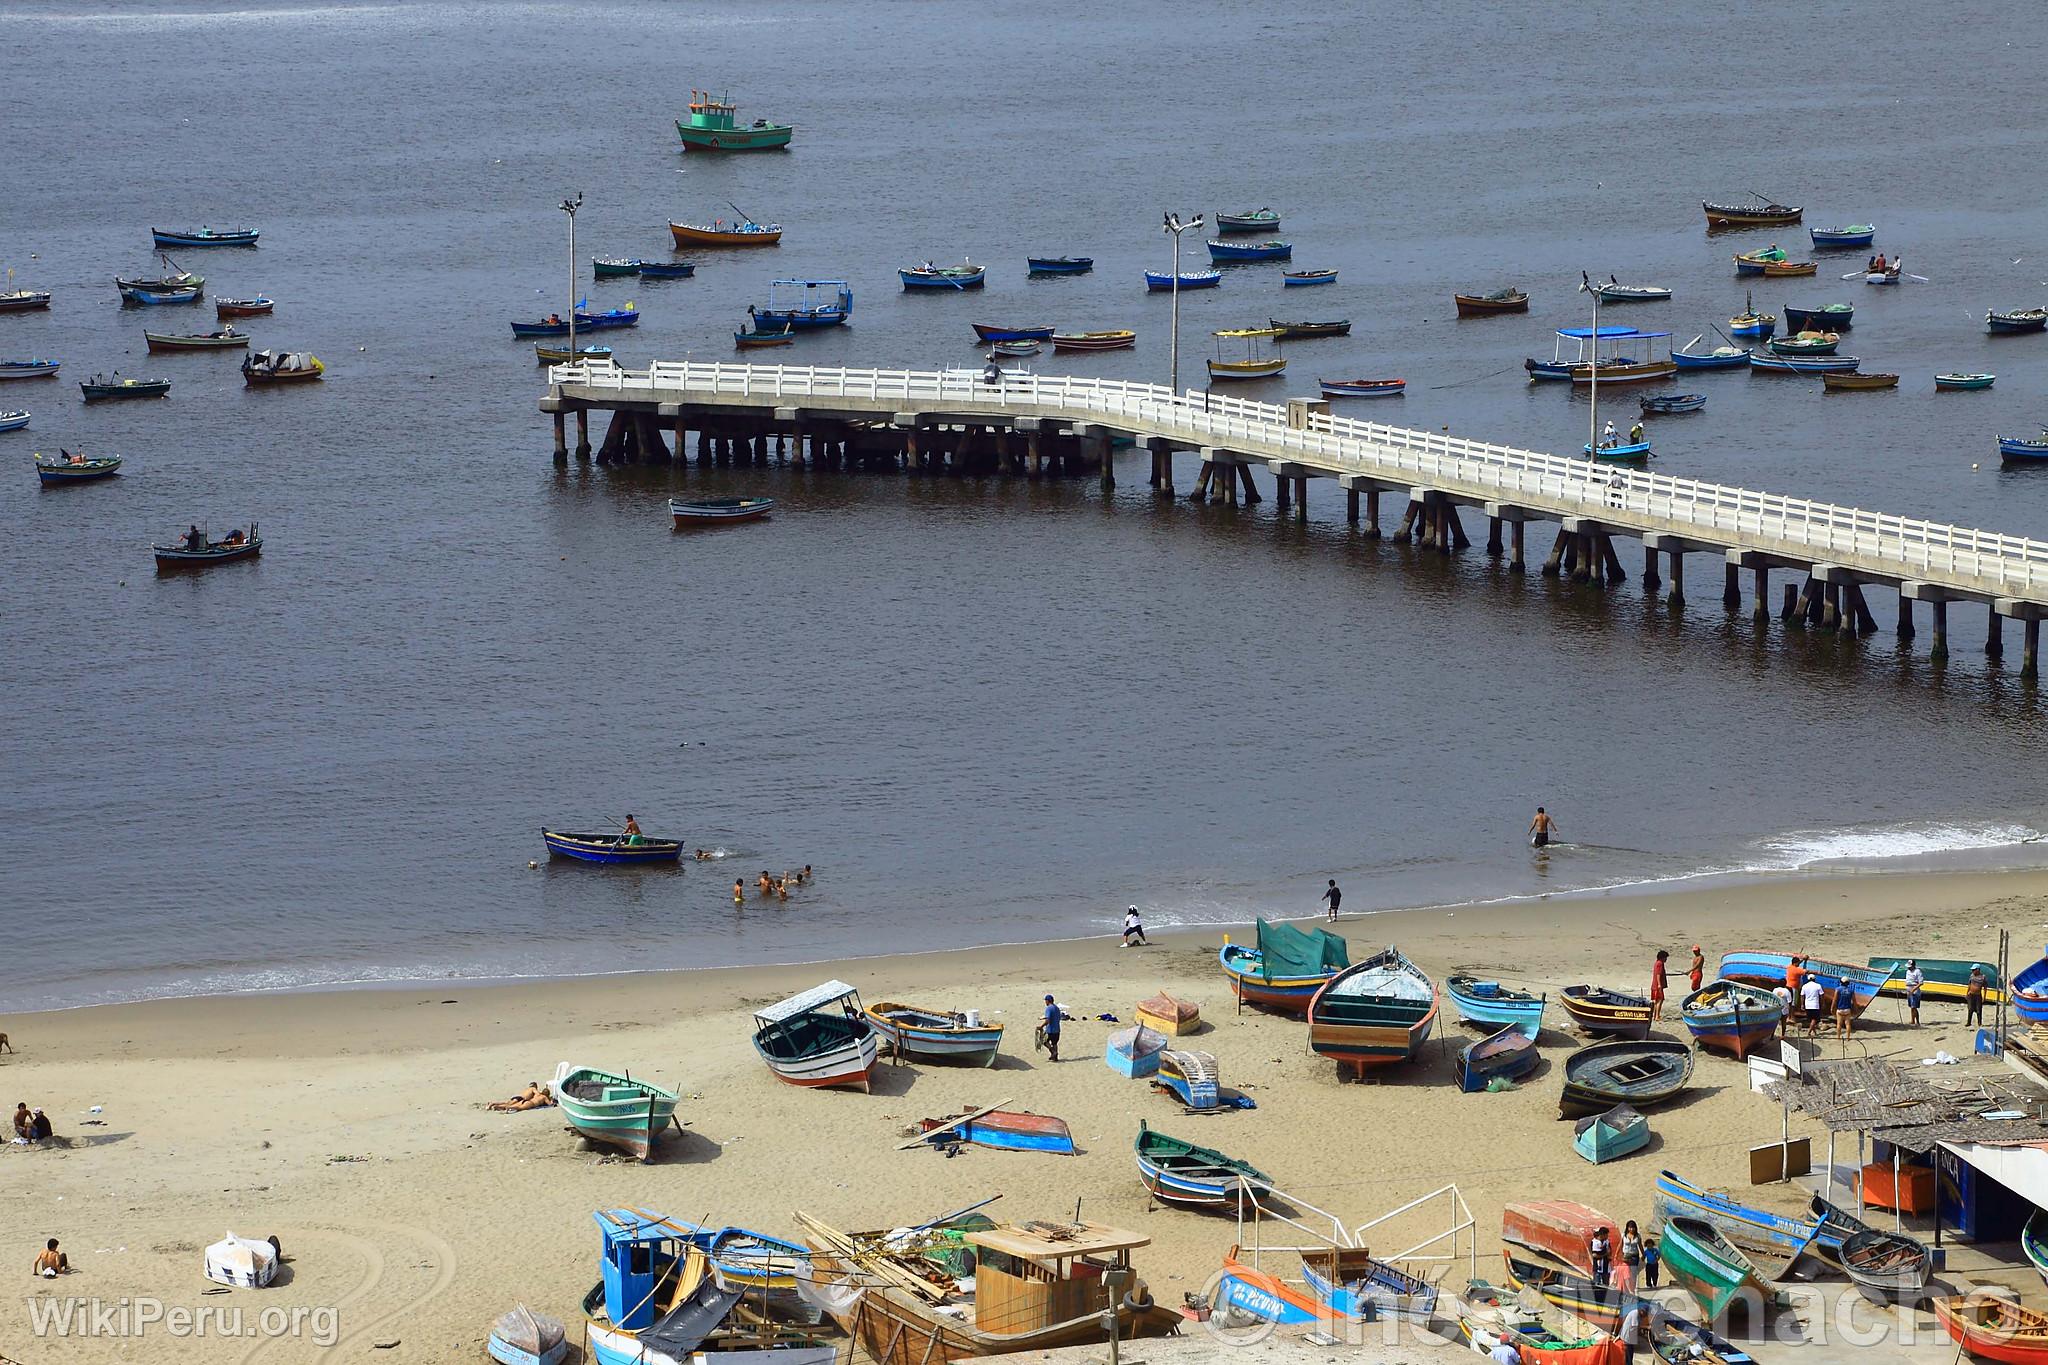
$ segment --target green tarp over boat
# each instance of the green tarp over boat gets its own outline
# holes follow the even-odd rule
[[[1343,938],[1319,929],[1304,930],[1287,924],[1270,923],[1262,919],[1257,921],[1257,933],[1261,962],[1258,974],[1266,979],[1321,976],[1349,966],[1348,945]]]

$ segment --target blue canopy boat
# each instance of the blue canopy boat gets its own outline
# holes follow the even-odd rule
[[[2014,464],[2023,464],[2048,461],[2048,430],[2044,430],[2043,437],[2032,439],[2000,436],[1998,442],[2002,462]],[[2035,964],[2044,971],[2040,985],[2048,985],[2048,962]],[[2040,1020],[2048,1023],[2048,1003],[2044,1003]]]
[[[1216,287],[1220,284],[1222,276],[1220,270],[1181,272],[1178,277],[1178,288],[1185,290]],[[1154,292],[1164,292],[1174,290],[1176,277],[1173,272],[1145,271],[1145,279],[1148,290]]]
[[[1474,1022],[1495,1026],[1512,1025],[1533,1040],[1540,1033],[1546,997],[1506,987],[1495,981],[1478,979],[1468,974],[1453,974],[1444,981],[1444,988],[1458,1008],[1461,1022]]]
[[[1514,1024],[1508,1024],[1486,1038],[1473,1041],[1462,1049],[1458,1058],[1456,1072],[1460,1089],[1467,1093],[1483,1091],[1496,1078],[1510,1080],[1518,1079],[1533,1070],[1540,1059],[1533,1037]]]
[[[627,835],[610,832],[588,833],[571,833],[542,828],[543,840],[551,856],[599,863],[639,864],[679,860],[681,841]]]
[[[980,289],[985,285],[986,267],[967,264],[942,267],[928,261],[921,266],[899,269],[898,274],[904,291]]]
[[[808,330],[843,325],[849,320],[853,307],[853,294],[847,282],[843,280],[780,279],[771,281],[769,301],[765,306],[750,306],[748,311],[757,332],[787,329]]]
[[[641,261],[639,273],[642,280],[688,278],[694,275],[696,264],[692,262],[669,262]]]
[[[154,244],[158,249],[218,247],[254,247],[258,244],[259,231],[251,229],[214,230],[207,226],[195,231],[181,231],[152,228]]]
[[[1589,327],[1556,328],[1553,357],[1547,361],[1537,357],[1525,358],[1524,367],[1532,381],[1555,381],[1570,382],[1574,377],[1573,370],[1585,367],[1596,358],[1611,361],[1620,341],[1649,335],[1631,326],[1609,325],[1596,329]],[[1574,342],[1575,356],[1568,359],[1562,355],[1566,341]],[[1616,343],[1607,347],[1608,355],[1601,355],[1601,343]]]
[[[1255,243],[1234,243],[1211,238],[1206,244],[1213,262],[1225,262],[1291,259],[1292,251],[1291,243],[1278,239]]]
[[[1043,275],[1064,275],[1090,273],[1094,263],[1092,257],[1051,257],[1047,258],[1027,258],[1029,273]]]

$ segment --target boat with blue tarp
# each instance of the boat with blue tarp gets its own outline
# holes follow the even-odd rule
[[[778,279],[770,282],[769,300],[765,305],[748,307],[756,332],[783,330],[810,330],[844,325],[849,321],[854,304],[853,292],[846,281],[825,279]]]
[[[1524,367],[1532,381],[1570,381],[1576,368],[1589,364],[1599,354],[1601,345],[1643,335],[1638,329],[1629,326],[1607,325],[1595,329],[1589,326],[1556,328],[1553,357],[1547,361],[1537,357],[1525,358]],[[1572,343],[1574,355],[1568,358],[1563,355],[1567,342]]]

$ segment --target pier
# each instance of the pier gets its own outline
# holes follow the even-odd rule
[[[1128,436],[1149,459],[1149,484],[1162,499],[1177,496],[1177,456],[1196,463],[1191,499],[1262,502],[1255,470],[1272,477],[1277,507],[1305,519],[1312,480],[1329,480],[1344,493],[1347,519],[1370,538],[1386,534],[1382,499],[1390,493],[1403,500],[1392,532],[1448,556],[1471,546],[1465,513],[1486,518],[1484,552],[1523,573],[1530,523],[1557,528],[1539,571],[1581,583],[1620,584],[1628,578],[1616,540],[1637,540],[1643,550],[1642,587],[1677,608],[1684,604],[1686,555],[1717,556],[1723,606],[1752,616],[1859,637],[1880,628],[1863,590],[1872,585],[1895,591],[1900,640],[1917,637],[1916,605],[1928,605],[1931,659],[1948,657],[1953,602],[1986,608],[1985,655],[2003,658],[2005,621],[2021,624],[2021,677],[2036,678],[2041,617],[2048,608],[2048,542],[1665,475],[1333,415],[1325,400],[1297,398],[1274,404],[1132,382],[977,371],[910,371],[658,361],[641,370],[584,364],[552,367],[541,409],[553,416],[556,459],[568,459],[568,422],[576,422],[576,455],[590,457],[589,414],[610,414],[596,457],[602,461],[686,463],[692,433],[700,464],[806,463],[813,468],[1030,477],[1092,476],[1114,486],[1113,439]],[[1769,576],[1783,574],[1775,606]]]

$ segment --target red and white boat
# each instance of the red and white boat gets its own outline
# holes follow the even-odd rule
[[[1503,1209],[1502,1241],[1540,1252],[1583,1276],[1592,1277],[1590,1242],[1594,1231],[1604,1228],[1615,1243],[1614,1252],[1618,1255],[1619,1224],[1615,1219],[1583,1203],[1566,1200],[1540,1200],[1509,1203]]]
[[[866,1016],[855,988],[835,979],[756,1012],[753,1043],[760,1056],[778,1078],[790,1084],[809,1087],[857,1087],[866,1092],[879,1050],[878,1036]]]

